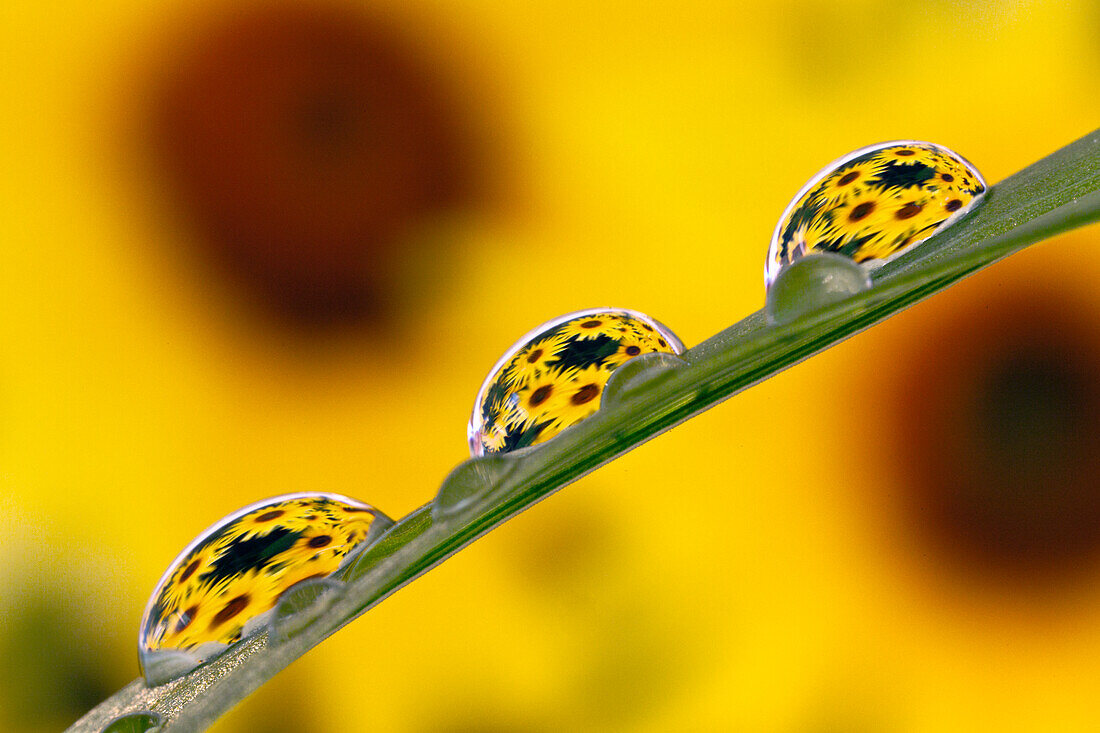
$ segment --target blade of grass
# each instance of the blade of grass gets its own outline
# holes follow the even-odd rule
[[[781,326],[770,326],[761,311],[751,315],[683,354],[690,367],[672,371],[656,385],[644,387],[548,442],[514,455],[465,462],[449,481],[484,481],[484,490],[471,505],[449,517],[433,512],[430,504],[410,514],[344,572],[345,593],[297,635],[282,644],[270,643],[266,634],[250,639],[208,664],[171,683],[150,689],[137,679],[75,723],[70,731],[99,731],[116,715],[147,709],[162,715],[165,730],[199,731],[296,658],[360,614],[496,526],[610,460],[713,405],[890,316],[982,268],[1035,242],[1100,219],[1100,131],[1096,131],[991,187],[984,202],[970,216],[877,271],[872,289]]]

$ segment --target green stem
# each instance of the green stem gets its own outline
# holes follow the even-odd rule
[[[500,524],[596,468],[696,414],[894,314],[974,272],[1035,242],[1100,219],[1100,130],[1085,137],[992,187],[984,201],[972,214],[878,271],[871,289],[781,326],[769,325],[762,311],[751,315],[683,354],[687,367],[670,371],[548,442],[516,454],[467,461],[446,481],[444,489],[471,492],[467,506],[446,516],[430,503],[404,518],[342,574],[347,586],[343,595],[299,634],[277,646],[260,634],[179,680],[150,690],[137,680],[78,721],[71,731],[100,731],[114,715],[146,709],[162,714],[165,730],[199,731],[304,652],[390,594]]]

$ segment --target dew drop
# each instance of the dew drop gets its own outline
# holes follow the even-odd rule
[[[624,364],[611,375],[604,389],[603,398],[603,406],[619,405],[644,388],[654,388],[678,370],[688,366],[687,362],[675,355],[661,352],[655,352],[642,355]]]
[[[161,725],[162,719],[160,714],[150,711],[141,711],[129,713],[116,717],[103,729],[102,733],[145,733]]]
[[[683,344],[668,328],[642,313],[624,309],[598,308],[571,313],[549,321],[532,330],[514,344],[494,366],[479,390],[468,427],[468,438],[472,456],[510,452],[543,442],[592,415],[599,409],[605,385],[614,371],[634,358],[653,353],[679,354],[683,352]]]
[[[870,277],[865,269],[848,258],[832,253],[821,253],[807,256],[784,268],[767,292],[765,310],[769,322],[776,324],[787,323],[830,304],[844,300],[870,287]]]
[[[329,578],[315,578],[300,582],[288,589],[281,595],[271,618],[269,640],[276,644],[289,640],[306,628],[333,605],[344,593],[346,586],[343,582]]]
[[[236,644],[266,629],[274,608],[284,592],[302,581],[328,577],[342,568],[393,521],[371,506],[338,494],[311,492],[278,496],[249,505],[221,519],[198,536],[176,558],[159,581],[146,606],[139,632],[139,660],[147,683],[158,686],[184,674]]]
[[[432,514],[435,521],[442,521],[463,513],[477,505],[497,487],[501,484],[510,473],[519,459],[529,451],[520,450],[506,454],[493,454],[472,458],[460,464],[447,476],[432,503]]]
[[[777,223],[768,251],[765,272],[766,286],[771,287],[782,269],[810,253],[835,252],[873,269],[895,258],[962,218],[983,199],[988,185],[974,166],[961,156],[946,147],[927,142],[905,140],[882,143],[857,149],[828,165],[809,180],[790,202]]]

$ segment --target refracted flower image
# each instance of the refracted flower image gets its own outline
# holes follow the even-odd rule
[[[468,431],[471,453],[476,456],[514,450],[543,442],[595,413],[599,408],[603,390],[612,372],[626,361],[641,354],[659,352],[679,354],[684,348],[673,332],[639,312],[615,309],[593,309],[566,315],[541,325],[518,342],[498,361],[479,391]]]
[[[981,174],[962,157],[942,146],[916,141],[884,143],[859,149],[826,167],[809,181],[787,207],[776,228],[766,263],[766,281],[770,285],[782,268],[810,252],[836,252],[860,263],[873,264],[888,261],[929,237],[947,223],[968,211],[983,195],[987,186]]]
[[[335,494],[301,493],[261,501],[226,517],[204,532],[174,560],[150,598],[141,626],[139,652],[147,677],[156,665],[155,655],[162,651],[188,652],[197,664],[223,648],[242,639],[263,622],[286,590],[302,580],[330,575],[343,565],[351,552],[366,540],[371,528],[381,515],[374,507]],[[163,681],[154,670],[152,679]]]

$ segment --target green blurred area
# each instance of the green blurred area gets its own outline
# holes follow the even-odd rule
[[[578,308],[609,305],[646,311],[692,345],[763,305],[763,260],[772,228],[789,199],[820,166],[861,145],[896,138],[928,139],[960,151],[994,182],[1095,128],[1100,117],[1100,14],[1093,3],[694,2],[689,4],[388,0],[350,10],[400,29],[410,55],[438,73],[484,146],[472,152],[486,189],[447,216],[410,222],[390,271],[400,317],[313,333],[281,327],[256,298],[196,252],[196,237],[149,150],[147,115],[157,77],[211,25],[246,11],[223,0],[155,5],[119,0],[107,4],[43,3],[5,7],[0,18],[5,64],[0,294],[0,730],[56,730],[137,674],[136,627],[148,594],[175,553],[214,519],[262,497],[301,490],[337,490],[399,517],[427,501],[466,451],[465,426],[479,382],[507,346],[537,323]],[[400,731],[701,730],[819,731],[1080,730],[1099,725],[1100,539],[1070,521],[1100,507],[1087,456],[1100,451],[1092,391],[1073,380],[1100,367],[1093,227],[1022,254],[679,427],[537,506],[383,603],[291,667],[216,726],[219,731],[376,730]],[[1042,445],[1041,470],[992,473],[1006,459],[987,438],[1019,455]],[[984,490],[964,497],[940,491],[954,471]],[[1013,321],[1041,300],[1045,320],[1021,332]],[[1028,363],[1032,380],[1004,379],[1003,365]],[[925,436],[972,436],[970,452]]]

